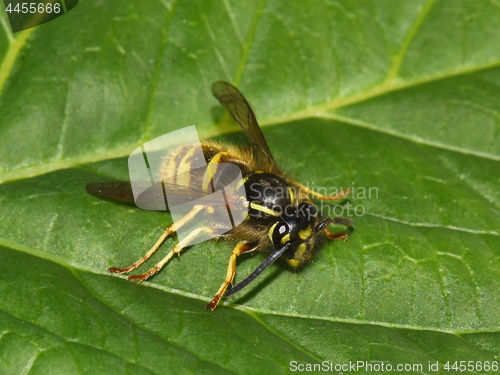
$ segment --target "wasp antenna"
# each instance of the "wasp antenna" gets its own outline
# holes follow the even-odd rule
[[[240,282],[236,285],[226,292],[225,297],[231,296],[241,290],[249,284],[263,272],[267,268],[273,263],[291,246],[292,242],[288,242],[282,247],[274,252],[267,258],[250,274]]]

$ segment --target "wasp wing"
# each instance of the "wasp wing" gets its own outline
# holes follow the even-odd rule
[[[134,203],[134,197],[130,181],[112,181],[114,182],[96,183],[91,183],[86,185],[86,188],[90,193],[126,203]]]
[[[212,92],[222,105],[233,117],[243,129],[253,148],[255,150],[271,162],[275,163],[274,159],[267,143],[263,135],[253,112],[248,102],[236,87],[227,82],[221,81],[217,81],[212,84]]]
[[[132,183],[129,181],[112,181],[114,182],[95,183],[87,184],[86,189],[91,193],[125,203],[134,203],[139,199],[143,202],[149,201],[153,202],[159,200],[168,202],[170,206],[175,206],[202,199],[204,204],[209,204],[220,205],[221,201],[215,197],[211,200],[213,190],[202,190],[182,185],[179,185],[163,182],[160,189],[156,185],[146,181],[142,182],[144,189],[135,199],[132,188]],[[225,191],[228,206],[235,202],[240,198],[235,192],[229,191]],[[142,183],[134,181],[134,187]],[[168,200],[166,195],[168,190]]]

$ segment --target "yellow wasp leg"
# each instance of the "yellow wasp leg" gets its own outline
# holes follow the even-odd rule
[[[147,279],[152,276],[164,267],[167,262],[176,254],[180,257],[180,252],[186,247],[188,246],[192,239],[194,239],[198,234],[203,233],[214,233],[214,229],[206,226],[202,226],[194,230],[172,248],[168,255],[164,258],[152,268],[143,274],[139,275],[132,275],[128,277],[128,281],[143,281]]]
[[[251,251],[257,248],[245,242],[239,242],[235,247],[232,252],[224,281],[218,291],[215,295],[211,302],[204,306],[206,308],[213,311],[217,306],[227,289],[230,284],[232,284],[235,276],[236,268],[236,258],[240,255],[245,252]]]
[[[118,273],[120,274],[127,273],[135,269],[150,258],[157,250],[165,240],[168,236],[174,233],[193,218],[193,217],[206,206],[203,205],[196,205],[192,210],[181,219],[175,222],[168,226],[164,232],[159,238],[152,248],[142,257],[130,266],[122,269],[113,267],[109,268],[108,272]]]
[[[300,184],[297,184],[299,188],[299,191],[305,193],[321,200],[339,200],[343,198],[352,192],[348,189],[346,189],[341,192],[340,193],[333,196],[326,196],[315,191],[310,189],[304,185]]]

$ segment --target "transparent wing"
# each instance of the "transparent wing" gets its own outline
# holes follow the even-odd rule
[[[136,199],[153,202],[159,200],[167,202],[167,197],[164,192],[169,191],[168,201],[169,205],[179,205],[197,200],[203,199],[203,203],[220,205],[220,201],[214,197],[212,202],[211,197],[213,193],[212,190],[202,190],[180,185],[165,183],[162,184],[162,188],[158,189],[148,181],[143,183],[148,187]],[[134,196],[132,189],[131,182],[127,181],[112,181],[114,182],[95,183],[87,184],[86,189],[91,193],[125,203],[135,203]],[[236,202],[240,197],[234,192],[226,192],[227,198],[229,204]],[[163,190],[163,194],[158,192]]]
[[[86,189],[91,193],[101,196],[113,199],[119,201],[129,203],[134,203],[134,197],[130,181],[112,181],[114,182],[96,183],[91,183],[86,185]]]
[[[212,90],[213,94],[238,123],[243,129],[252,146],[252,148],[274,164],[275,162],[273,156],[257,122],[254,114],[248,102],[237,88],[229,83],[222,81],[217,81],[212,84]]]

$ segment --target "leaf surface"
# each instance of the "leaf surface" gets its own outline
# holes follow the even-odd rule
[[[228,373],[249,374],[294,372],[293,366],[322,363],[326,366],[359,361],[389,364],[421,364],[406,373],[434,374],[427,365],[438,361],[441,367],[455,361],[499,361],[500,338],[500,131],[498,105],[500,98],[500,7],[494,1],[450,0],[416,1],[298,1],[94,1],[86,0],[62,18],[12,36],[4,12],[0,13],[0,207],[1,373],[126,373],[137,374]],[[201,136],[244,145],[247,140],[210,94],[211,82],[223,79],[238,85],[252,105],[275,158],[296,180],[332,194],[349,187],[354,193],[342,206],[318,202],[326,216],[351,216],[356,227],[348,242],[334,241],[323,246],[311,264],[296,272],[276,263],[257,280],[212,313],[202,308],[222,283],[232,245],[219,240],[191,246],[149,282],[139,286],[106,274],[108,266],[127,266],[143,255],[172,220],[167,213],[146,211],[94,197],[83,188],[89,183],[128,179],[127,157],[137,146],[170,131],[195,124]],[[264,259],[260,254],[239,257],[237,278],[241,280]],[[156,255],[137,272],[146,272],[176,241],[170,238]],[[496,373],[493,367],[475,367],[469,373]],[[368,373],[367,368],[358,368],[344,373]]]

